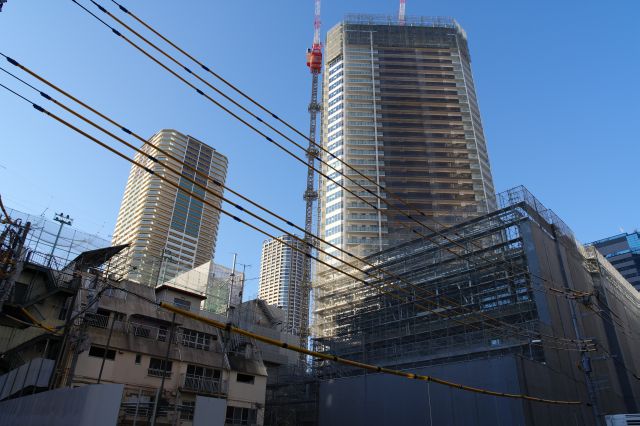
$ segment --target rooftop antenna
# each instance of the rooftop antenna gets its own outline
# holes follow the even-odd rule
[[[404,26],[405,24],[405,18],[406,4],[406,0],[400,0],[399,13],[398,17],[399,25]]]

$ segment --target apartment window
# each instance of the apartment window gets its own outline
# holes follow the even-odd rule
[[[168,332],[168,330],[166,326],[159,326],[158,329],[158,335],[157,339],[160,341],[166,341]]]
[[[135,364],[141,364],[141,356],[142,358],[141,354],[136,354],[135,357]]]
[[[163,375],[168,378],[171,376],[172,365],[172,361],[167,361],[165,366],[165,360],[151,357],[149,362],[148,375],[155,377],[162,377]]]
[[[331,75],[335,74],[335,73],[343,68],[343,66],[344,65],[340,64],[334,68],[330,70],[329,75]],[[330,66],[331,68],[331,65]]]
[[[330,77],[329,82],[331,83],[340,78],[343,76],[343,72],[342,71]]]
[[[335,107],[330,109],[328,115],[330,115],[342,109],[343,109],[344,106],[345,105],[341,104]]]
[[[213,336],[208,334],[199,332],[192,330],[184,329],[182,333],[182,342],[183,346],[199,349],[206,350],[210,350],[210,344]]]
[[[236,381],[240,383],[253,384],[255,380],[255,376],[247,374],[239,373],[237,373],[237,376]]]
[[[71,296],[65,300],[65,301],[61,307],[60,312],[59,310],[58,320],[65,320],[67,315],[69,306],[71,303]]]
[[[143,325],[139,324],[133,324],[132,322],[131,327],[132,327],[134,336],[139,337],[150,338],[151,336],[151,332],[150,328],[144,327]]]
[[[341,82],[343,81],[338,81],[334,83],[329,86],[329,89],[330,91],[334,89],[343,83]]]
[[[178,307],[185,310],[190,310],[191,306],[191,302],[183,299],[178,298],[174,298],[174,300],[173,304]]]
[[[89,356],[94,357],[101,358],[105,358],[111,360],[115,360],[116,352],[115,350],[111,349],[106,350],[106,348],[92,345],[90,348],[89,352]],[[106,352],[106,358],[105,355],[105,350]]]
[[[342,190],[339,191],[326,197],[326,202],[328,203],[338,199],[342,197]]]
[[[188,365],[186,375],[192,377],[206,378],[213,379],[218,379],[222,376],[220,370],[205,367],[194,365]]]
[[[248,426],[257,424],[257,409],[244,408],[228,406],[226,416],[225,426],[241,426],[246,425]]]
[[[182,403],[178,408],[180,412],[180,418],[181,420],[192,421],[194,416],[195,405],[195,401],[182,401]]]

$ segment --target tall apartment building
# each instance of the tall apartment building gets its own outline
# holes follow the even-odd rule
[[[158,153],[146,145],[143,150],[180,171],[179,176],[167,170],[163,165],[154,162],[141,154],[136,154],[136,160],[155,172],[153,176],[136,166],[132,166],[124,194],[113,236],[113,245],[131,243],[127,257],[122,260],[129,268],[128,279],[150,285],[156,285],[170,280],[182,272],[192,269],[213,259],[219,222],[219,212],[189,195],[185,190],[195,194],[220,207],[220,199],[208,193],[188,180],[192,179],[221,195],[221,188],[194,172],[194,168],[218,182],[225,183],[228,162],[227,158],[213,148],[198,140],[174,130],[164,129],[155,134],[149,141],[154,146],[160,147],[189,166],[183,165]],[[167,179],[179,185],[184,191],[165,183],[161,179]]]
[[[495,207],[494,188],[470,64],[470,58],[465,31],[454,20],[442,18],[413,18],[400,25],[387,17],[363,16],[350,16],[329,31],[326,42],[323,105],[323,146],[334,155],[431,218],[448,225],[492,211]],[[394,211],[361,188],[341,177],[339,173],[325,166],[323,171],[377,207],[373,208],[329,180],[321,178],[319,188],[321,237],[348,251],[363,255],[382,250],[416,236],[407,228],[416,227],[415,222]],[[361,176],[325,155],[332,166],[383,198],[393,206],[406,211],[407,207]],[[428,220],[424,221],[431,226],[438,227]]]
[[[640,292],[640,234],[637,230],[631,233],[624,233],[596,241],[591,243],[620,273],[625,278]]]
[[[305,244],[288,236],[283,236],[278,239],[267,240],[263,243],[260,269],[258,298],[270,304],[282,308],[285,312],[286,331],[296,334],[300,333],[302,326],[307,327],[308,323],[309,297],[308,292],[302,290],[304,261],[305,257],[304,252],[295,250],[285,244],[289,244],[303,250]]]

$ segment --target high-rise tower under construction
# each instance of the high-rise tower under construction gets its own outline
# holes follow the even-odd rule
[[[408,18],[400,22],[374,16],[353,15],[328,32],[325,52],[323,136],[323,145],[328,151],[367,177],[363,177],[329,156],[324,157],[337,171],[325,166],[325,173],[378,208],[374,208],[325,178],[321,178],[319,186],[320,232],[322,238],[354,254],[366,255],[416,237],[410,230],[417,224],[396,209],[413,214],[399,198],[426,215],[421,220],[438,229],[428,218],[435,218],[440,224],[450,225],[493,210],[495,206],[494,188],[470,64],[470,58],[465,31],[454,20],[446,18]],[[329,248],[329,252],[341,255],[337,250]],[[358,183],[354,183],[340,175],[345,175]]]

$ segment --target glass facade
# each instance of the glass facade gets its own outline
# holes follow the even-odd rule
[[[612,264],[625,279],[640,292],[640,232],[634,230],[634,232],[620,234],[591,243]]]
[[[151,145],[158,147],[186,164],[184,165],[145,145],[142,150],[158,158],[163,164],[154,162],[141,154],[136,155],[135,160],[153,170],[155,174],[150,175],[136,166],[132,167],[124,194],[113,237],[113,244],[131,243],[130,250],[123,259],[129,270],[128,279],[150,285],[157,285],[172,279],[187,271],[209,262],[213,258],[219,221],[219,211],[188,194],[193,193],[217,206],[222,205],[218,198],[192,183],[190,179],[221,195],[221,188],[195,172],[193,168],[214,180],[224,183],[227,170],[227,158],[206,144],[174,130],[161,130],[149,140]],[[181,172],[177,175],[166,169],[164,163]],[[182,190],[166,183],[163,179],[176,183]]]

